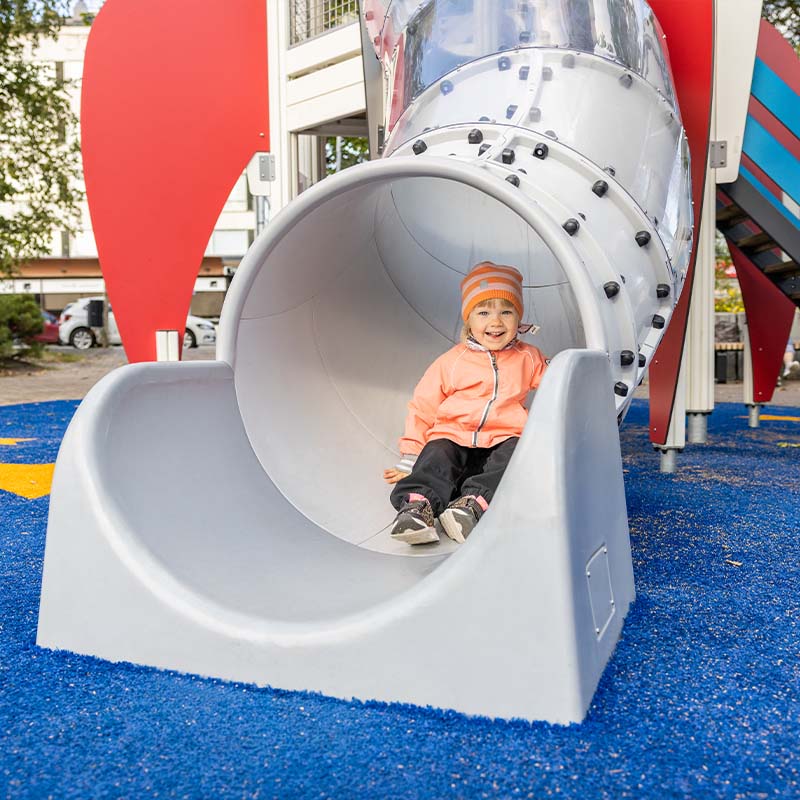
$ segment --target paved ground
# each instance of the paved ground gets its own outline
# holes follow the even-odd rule
[[[10,371],[0,369],[0,405],[61,400],[82,399],[92,386],[109,371],[126,363],[125,355],[122,347],[111,347],[106,350],[98,348],[85,352],[79,352],[70,347],[47,348],[48,360],[44,366],[23,366]],[[800,407],[800,380],[790,380],[775,391],[772,405]],[[715,390],[715,402],[741,402],[743,389],[740,382],[716,385]],[[212,360],[215,356],[215,347],[201,347],[186,351],[186,360]],[[636,392],[636,398],[648,398],[647,384],[643,384]],[[60,362],[59,358],[78,359],[74,361]]]
[[[685,450],[677,474],[660,474],[658,456],[648,444],[647,403],[636,399],[620,433],[637,597],[583,724],[567,726],[485,719],[407,705],[334,700],[317,694],[270,689],[120,663],[35,646],[45,536],[50,498],[17,485],[0,493],[0,792],[2,800],[90,800],[154,798],[296,800],[499,800],[561,798],[587,800],[796,800],[800,797],[800,623],[800,483],[800,407],[748,430],[740,406],[721,403],[709,421],[709,444]],[[7,471],[35,477],[53,462],[77,402],[70,401],[0,407],[0,457]],[[432,609],[446,625],[464,624],[457,600]],[[231,542],[227,529],[193,531],[216,542],[222,558]],[[421,668],[437,664],[420,645]],[[94,568],[93,552],[82,553],[87,574]],[[113,607],[82,622],[113,618]],[[197,472],[198,492],[213,490],[203,484],[202,469]],[[491,648],[501,634],[477,645]],[[244,495],[218,501],[247,502]]]
[[[784,381],[776,390],[771,401],[771,405],[800,407],[800,380],[793,379]],[[743,385],[741,381],[715,385],[715,402],[720,403],[724,402],[739,403],[743,402]],[[645,383],[636,390],[635,398],[649,399],[648,387]],[[0,398],[3,392],[0,388]]]
[[[47,347],[46,358],[42,365],[21,365],[12,369],[0,369],[0,405],[63,400],[82,399],[93,385],[110,371],[127,363],[123,347],[96,348],[82,353],[70,347]],[[185,355],[186,360],[212,360],[215,356],[215,348],[210,345],[189,350]],[[68,361],[58,359],[77,359]]]

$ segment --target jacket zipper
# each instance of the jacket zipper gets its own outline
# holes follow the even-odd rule
[[[495,353],[491,351],[488,354],[492,365],[494,382],[493,387],[493,392],[491,397],[485,406],[481,420],[477,428],[473,434],[472,447],[478,447],[478,435],[485,424],[491,407],[498,395],[499,383],[499,376]]]

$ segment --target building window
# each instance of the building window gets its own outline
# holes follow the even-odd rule
[[[209,245],[206,251],[206,255],[213,256],[243,256],[247,251],[250,241],[249,235],[251,231],[245,230],[215,230],[212,235]]]
[[[342,26],[358,21],[358,0],[290,0],[290,45],[295,45]]]
[[[252,210],[248,208],[248,191],[246,175],[242,174],[237,180],[233,187],[229,196],[226,201],[223,211],[243,211]]]

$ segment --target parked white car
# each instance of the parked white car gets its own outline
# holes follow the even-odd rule
[[[87,297],[66,305],[59,318],[59,341],[63,344],[69,344],[78,349],[85,350],[95,346],[99,334],[98,329],[90,328],[88,324],[88,305],[91,300],[103,300],[103,297]],[[183,342],[184,348],[191,348],[203,345],[213,345],[216,341],[216,331],[214,325],[207,320],[189,314],[187,318]],[[121,339],[111,306],[108,307],[108,327],[109,343],[113,345],[121,345]]]

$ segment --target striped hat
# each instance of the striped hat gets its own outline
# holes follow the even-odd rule
[[[504,299],[510,301],[514,306],[521,319],[523,315],[522,274],[512,266],[498,265],[488,261],[477,264],[466,276],[461,282],[462,300],[462,316],[465,323],[470,314],[479,303],[492,299]]]

